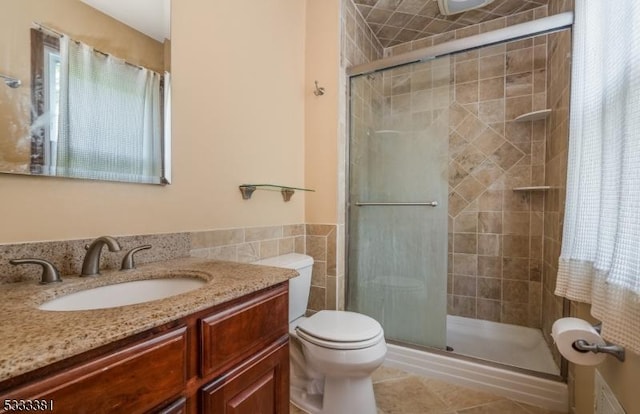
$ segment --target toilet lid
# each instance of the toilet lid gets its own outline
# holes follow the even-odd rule
[[[299,332],[301,331],[306,338],[311,337],[330,342],[355,343],[367,341],[379,337],[383,332],[381,325],[375,320],[365,315],[357,313],[344,311],[329,311],[323,310],[300,322],[297,328]]]
[[[364,349],[372,347],[384,341],[384,334],[382,331],[376,336],[368,340],[353,342],[342,342],[326,340],[315,337],[306,333],[300,329],[296,329],[296,332],[298,339],[321,347],[336,350],[349,350]]]

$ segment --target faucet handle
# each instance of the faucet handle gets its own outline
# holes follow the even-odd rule
[[[42,259],[27,258],[25,259],[13,259],[9,261],[11,265],[32,264],[36,264],[42,266],[42,272],[40,284],[48,284],[58,282],[62,282],[59,272],[54,265],[50,262],[46,260]]]
[[[128,251],[124,257],[122,261],[121,270],[130,270],[135,268],[134,254],[142,250],[146,250],[151,248],[151,245],[140,245],[142,246],[135,247]]]

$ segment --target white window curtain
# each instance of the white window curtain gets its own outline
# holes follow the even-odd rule
[[[621,345],[636,353],[640,353],[640,29],[640,2],[636,0],[597,1],[589,0],[577,0],[575,6],[574,40],[572,62],[572,85],[566,210],[556,294],[581,302],[591,303],[591,314],[603,322],[603,336],[608,340]]]
[[[89,46],[63,36],[60,40],[61,68],[59,122],[56,171],[58,175],[94,179],[149,183],[158,182],[161,174],[161,119],[160,75],[147,69],[134,67],[116,58],[99,53]]]
[[[169,72],[165,71],[164,76],[164,116],[163,147],[162,151],[164,155],[163,173],[166,184],[170,183],[172,178],[171,164],[172,148],[172,128],[171,117],[172,111],[171,104],[172,100],[171,95],[172,88],[171,87],[171,76]]]

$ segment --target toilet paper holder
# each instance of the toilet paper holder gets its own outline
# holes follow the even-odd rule
[[[573,344],[573,348],[580,352],[606,353],[612,355],[622,362],[624,362],[625,358],[625,349],[621,346],[607,343],[607,345],[592,344],[584,340],[576,340]],[[593,326],[596,331],[600,334],[602,327],[602,323]]]

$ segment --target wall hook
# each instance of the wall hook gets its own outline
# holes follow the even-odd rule
[[[13,89],[20,87],[22,83],[21,80],[6,75],[0,74],[0,78],[4,78],[4,83],[9,87]]]
[[[318,85],[318,81],[316,79],[315,84],[315,90],[313,91],[314,95],[319,96],[321,96],[325,94],[325,88]]]

